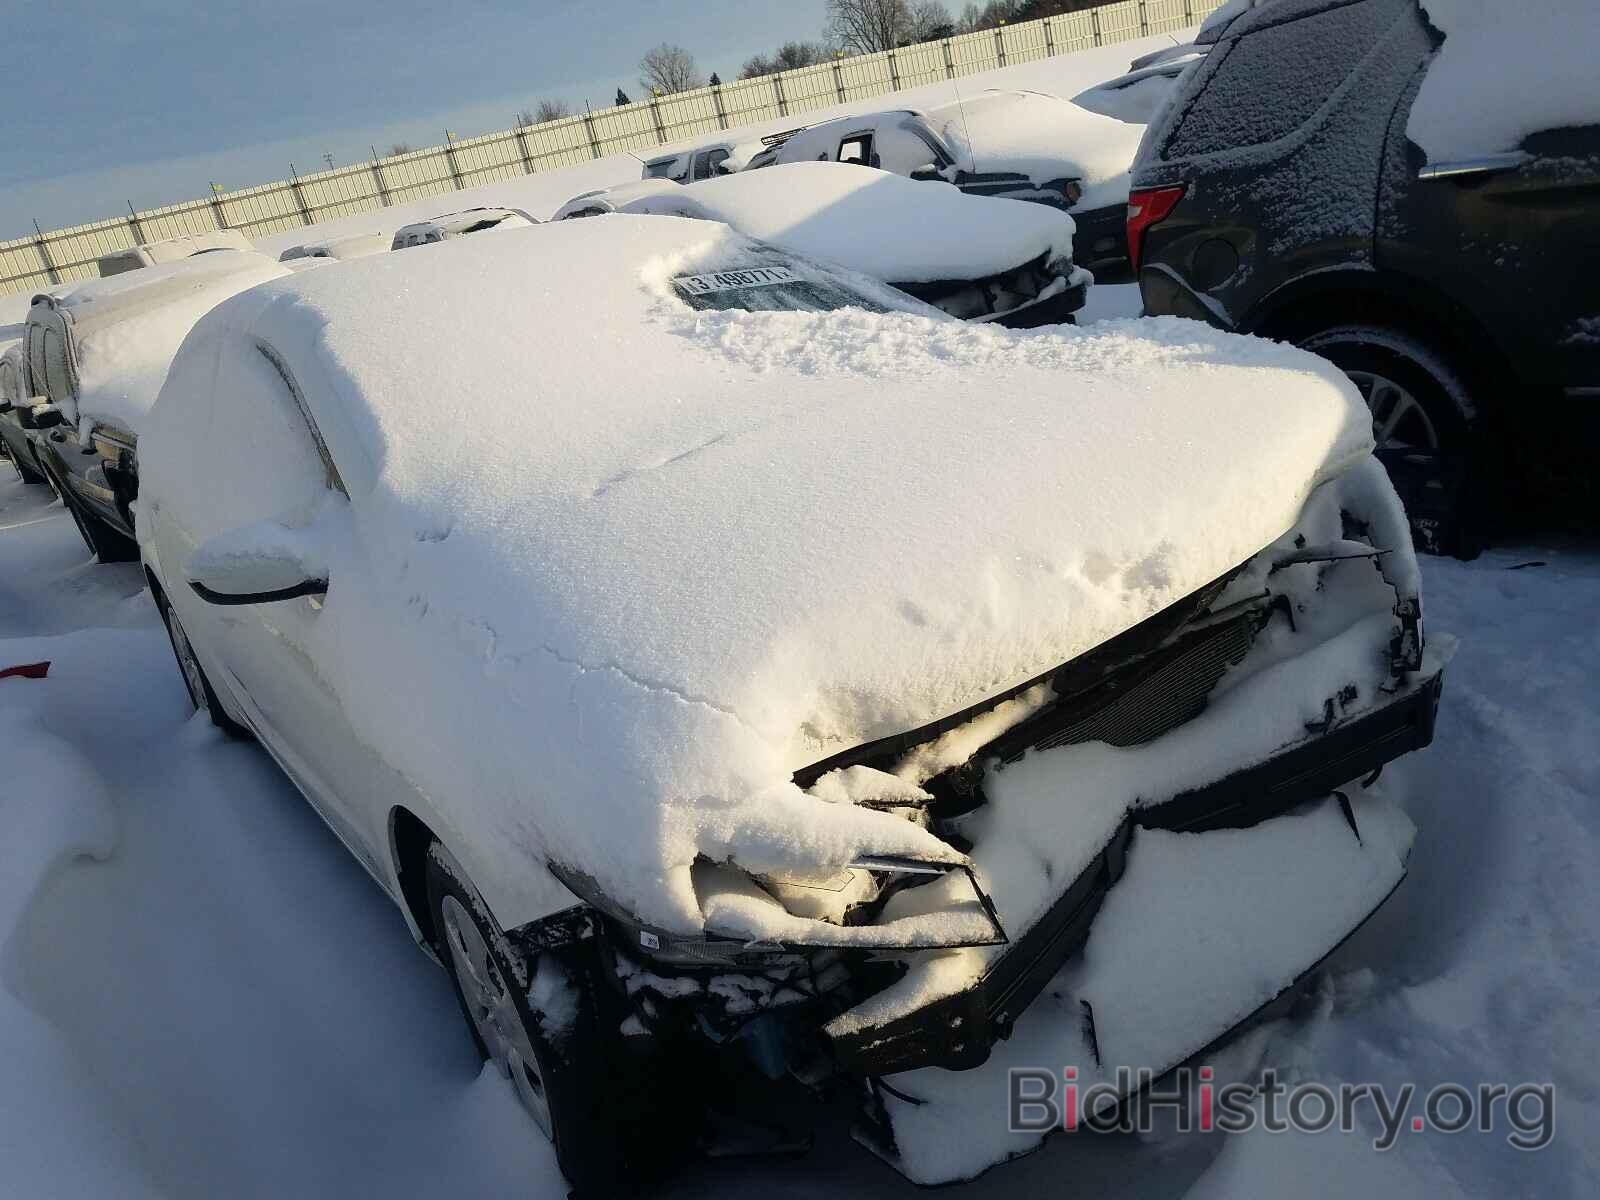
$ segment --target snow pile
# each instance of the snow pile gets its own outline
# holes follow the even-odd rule
[[[1071,256],[1074,224],[1066,213],[1038,204],[1015,210],[1012,202],[967,195],[948,184],[916,181],[863,166],[830,162],[805,162],[781,165],[685,185],[651,189],[641,195],[615,201],[618,211],[694,217],[724,222],[740,232],[808,257],[839,263],[878,279],[898,283],[976,279],[1008,271],[1042,256]]]
[[[1052,95],[1037,92],[990,90],[927,111],[929,123],[957,153],[958,162],[976,172],[1020,172],[1039,182],[1073,176],[1080,180],[1084,192],[1074,207],[1089,210],[1127,201],[1128,174],[1145,126],[1108,117]]]
[[[136,433],[157,396],[175,352],[197,320],[223,300],[260,283],[288,275],[287,269],[262,254],[224,250],[87,282],[35,298],[28,324],[48,334],[32,352],[35,381],[59,407],[70,423],[102,422]]]
[[[1505,4],[1495,0],[1422,0],[1427,20],[1445,36],[1430,64],[1409,116],[1407,133],[1433,164],[1459,161],[1486,154],[1516,150],[1528,135],[1551,128],[1600,124],[1600,89],[1595,80],[1595,56],[1600,44],[1600,7],[1591,0],[1544,0],[1528,5]]]
[[[385,233],[374,233],[352,234],[303,243],[286,249],[279,255],[279,260],[286,263],[302,258],[324,258],[340,260],[355,258],[389,251],[391,238]]]
[[[529,879],[528,860],[579,863],[617,900],[671,931],[695,932],[703,921],[688,869],[698,854],[758,870],[843,863],[862,851],[949,857],[948,847],[894,815],[810,798],[788,781],[791,771],[835,751],[954,712],[1077,655],[1232,568],[1291,527],[1312,488],[1368,454],[1371,424],[1354,390],[1327,364],[1292,349],[1174,321],[1024,335],[902,313],[693,313],[666,291],[673,274],[738,267],[756,251],[743,237],[703,222],[617,217],[560,224],[361,261],[279,282],[219,309],[189,344],[197,379],[217,341],[262,338],[280,355],[316,417],[352,499],[346,519],[325,521],[330,590],[307,644],[359,733],[442,807],[453,828],[483,830],[495,879]],[[146,498],[163,504],[181,490],[203,537],[211,478],[190,451],[190,431],[160,422],[141,454]],[[515,924],[517,898],[489,896],[504,921]]]

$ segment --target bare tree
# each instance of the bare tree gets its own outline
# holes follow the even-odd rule
[[[392,157],[407,154],[412,152],[414,148],[411,144],[402,141],[393,143],[390,147],[387,156]]]
[[[949,12],[940,0],[915,0],[908,8],[906,29],[903,44],[911,44],[951,37],[955,32],[955,24]]]
[[[827,0],[827,29],[830,39],[845,51],[864,54],[892,49],[901,44],[909,22],[909,8],[907,0]]]
[[[760,54],[748,59],[741,72],[741,78],[750,78],[813,65],[826,61],[830,55],[829,47],[817,42],[791,41],[785,43],[770,55]]]
[[[698,71],[692,55],[682,47],[666,43],[662,43],[646,53],[640,62],[640,84],[647,90],[667,94],[690,90],[703,86],[705,81]]]

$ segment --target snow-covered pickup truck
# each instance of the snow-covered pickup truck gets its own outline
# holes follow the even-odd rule
[[[1360,396],[1332,366],[1293,348],[1174,320],[1023,332],[960,322],[887,287],[701,220],[622,217],[576,221],[353,262],[268,283],[213,310],[184,342],[141,437],[140,550],[193,700],[223,729],[259,737],[452,976],[478,1048],[498,1064],[582,1195],[615,1196],[618,1176],[696,1142],[705,1100],[736,1070],[860,1082],[879,1150],[919,1181],[967,1177],[1043,1137],[1007,1131],[1006,1067],[1024,1062],[1115,1086],[1118,1065],[1165,1070],[1240,1023],[1314,967],[1400,884],[1414,830],[1375,772],[1431,738],[1443,656],[1423,641],[1417,565]]]
[[[285,276],[289,271],[268,257],[252,251],[217,249],[173,262],[92,280],[34,297],[25,326],[26,372],[41,402],[30,409],[28,435],[38,463],[61,496],[91,552],[104,562],[137,559],[132,505],[137,496],[136,443],[142,420],[158,393],[173,356],[192,325],[215,304],[261,282]]]
[[[685,185],[653,178],[580,195],[555,212],[554,221],[605,214],[668,215],[723,222],[745,234],[812,259],[835,262],[877,279],[962,319],[1022,328],[1070,321],[1083,304],[1093,276],[1072,263],[1073,221],[1061,211],[1032,206],[1025,209],[944,186],[936,188],[881,171],[818,161],[737,174]]]
[[[778,140],[773,150],[750,161],[751,168],[821,159],[874,167],[919,180],[944,180],[971,194],[1033,201],[1069,210],[1077,221],[1074,260],[1092,270],[1126,266],[1125,220],[1129,170],[1145,126],[1096,112],[1059,97],[1031,91],[990,90],[924,110],[904,109],[842,117],[795,131]]]

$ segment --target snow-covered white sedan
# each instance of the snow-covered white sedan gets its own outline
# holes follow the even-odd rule
[[[667,215],[723,222],[742,233],[806,257],[840,263],[893,286],[962,319],[1025,328],[1068,321],[1083,307],[1093,276],[1072,262],[1074,223],[1063,211],[1036,205],[1023,209],[993,198],[965,194],[954,187],[918,183],[884,171],[830,162],[800,162],[681,185],[666,179],[651,178],[581,194],[558,209],[552,221],[616,213]]]
[[[875,1148],[922,1182],[966,1177],[1039,1141],[1006,1128],[1007,1066],[1076,1067],[1081,1082],[1116,1081],[1119,1064],[1164,1071],[1291,988],[1402,880],[1413,828],[1374,776],[1383,763],[1431,740],[1442,662],[1423,641],[1416,562],[1360,397],[1334,368],[1294,349],[1174,319],[1022,333],[959,322],[885,286],[702,221],[619,215],[365,259],[255,287],[211,312],[182,346],[142,437],[138,534],[152,589],[195,704],[226,730],[256,736],[398,906],[419,942],[450,971],[478,1048],[498,1064],[575,1184],[598,1195],[667,1145],[693,1145],[703,1097],[734,1069],[861,1081]]]

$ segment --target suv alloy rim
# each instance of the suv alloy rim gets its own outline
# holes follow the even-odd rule
[[[477,1034],[502,1075],[510,1078],[521,1104],[548,1138],[553,1138],[550,1111],[537,1058],[514,998],[474,920],[455,896],[446,895],[440,904],[445,936],[453,967]]]
[[[1418,449],[1437,450],[1441,447],[1437,429],[1424,408],[1410,391],[1387,377],[1370,371],[1347,369],[1346,374],[1356,386],[1373,415],[1373,436],[1378,450]]]

